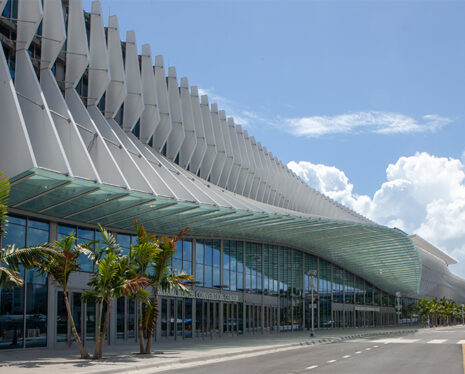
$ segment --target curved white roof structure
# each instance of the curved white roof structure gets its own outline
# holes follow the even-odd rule
[[[134,230],[134,216],[149,229],[161,233],[174,233],[189,226],[193,235],[254,239],[294,247],[320,255],[360,275],[388,292],[418,293],[421,271],[421,259],[411,240],[401,232],[374,223],[312,189],[214,103],[210,103],[207,96],[198,97],[198,87],[190,87],[187,78],[178,79],[178,73],[173,66],[166,69],[162,56],[152,57],[150,45],[143,45],[140,56],[135,33],[130,30],[122,43],[116,16],[109,17],[106,29],[99,2],[93,2],[91,13],[84,14],[80,0],[70,0],[66,29],[60,0],[52,1],[29,0],[19,2],[18,17],[28,22],[18,22],[15,76],[13,83],[4,51],[0,47],[0,169],[6,172],[12,181],[11,210],[55,217],[61,221],[97,223],[119,230]],[[42,20],[42,51],[39,65],[27,51]],[[86,29],[86,16],[90,27]]]

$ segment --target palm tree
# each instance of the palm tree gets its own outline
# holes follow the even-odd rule
[[[77,245],[74,233],[71,234],[51,243],[45,244],[39,248],[46,250],[53,250],[55,254],[50,256],[44,260],[34,262],[42,275],[50,275],[53,279],[63,290],[65,305],[70,323],[72,332],[79,348],[82,360],[90,357],[81,341],[77,331],[71,311],[68,298],[68,284],[69,278],[72,272],[79,270],[78,258],[82,253],[88,256],[92,255],[91,251],[84,245]]]
[[[139,276],[146,278],[149,276],[149,270],[155,257],[161,250],[155,236],[147,234],[143,226],[138,224],[137,220],[135,220],[137,232],[137,243],[131,246],[130,254],[131,264]],[[137,292],[134,296],[138,307],[137,311],[139,318],[139,322],[138,326],[139,330],[139,336],[140,354],[145,353],[144,336],[145,329],[144,328],[144,318],[146,306],[150,305],[150,293],[144,289]]]
[[[92,275],[89,284],[91,290],[85,291],[83,295],[84,300],[93,299],[97,301],[97,307],[99,311],[97,323],[96,338],[96,342],[94,350],[93,359],[98,359],[102,357],[103,347],[108,326],[112,301],[117,298],[125,295],[128,296],[146,287],[150,284],[150,279],[135,275],[130,267],[128,255],[121,255],[121,250],[114,236],[105,230],[99,224],[99,227],[105,247],[99,251],[99,244],[95,243],[93,254],[91,256],[96,266],[96,272]],[[100,333],[101,327],[104,303],[107,305],[102,333]]]
[[[176,251],[176,242],[188,231],[182,231],[179,235],[172,238],[162,237],[159,241],[159,246],[161,251],[156,254],[152,265],[154,274],[150,276],[153,300],[152,298],[147,306],[147,315],[145,321],[145,325],[147,338],[145,350],[146,355],[151,353],[152,338],[153,334],[159,314],[158,301],[159,290],[168,292],[174,289],[189,294],[189,290],[185,286],[187,282],[192,280],[193,276],[182,273],[178,274],[172,271],[171,266],[171,260]]]
[[[184,284],[193,277],[184,273],[176,274],[171,270],[170,261],[176,251],[176,241],[188,231],[184,229],[179,235],[171,238],[165,237],[158,239],[153,235],[147,234],[143,226],[138,224],[136,219],[137,237],[137,244],[131,246],[131,261],[134,265],[138,275],[150,278],[151,294],[144,289],[139,290],[135,296],[138,301],[140,354],[149,354],[151,351],[152,338],[159,312],[158,305],[159,290],[168,291],[175,289],[185,293],[190,293]],[[144,336],[147,342],[144,345]]]

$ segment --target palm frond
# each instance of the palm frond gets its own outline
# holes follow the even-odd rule
[[[6,233],[6,228],[5,226],[7,222],[7,211],[10,189],[10,185],[8,180],[2,171],[0,173],[0,236],[4,236]]]
[[[103,242],[107,247],[107,251],[109,251],[117,253],[121,253],[121,248],[117,241],[116,237],[111,233],[106,230],[99,224],[98,223],[98,227],[102,236]]]
[[[22,248],[18,249],[13,245],[9,245],[4,248],[0,248],[0,262],[7,264],[11,268],[17,270],[21,264],[24,268],[34,268],[38,262],[43,261],[48,261],[51,256],[59,256],[59,252],[51,245],[46,243],[40,246]]]
[[[138,276],[132,279],[126,280],[123,286],[124,292],[126,296],[128,296],[139,292],[139,291],[144,289],[149,286],[151,282],[150,279],[139,275]]]
[[[21,277],[19,272],[8,268],[6,267],[0,266],[0,286],[7,288],[11,288],[14,286],[22,286],[24,281]]]

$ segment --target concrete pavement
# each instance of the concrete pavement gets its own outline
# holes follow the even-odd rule
[[[221,360],[257,356],[273,352],[287,351],[301,348],[308,345],[318,345],[358,338],[365,336],[378,337],[396,336],[411,333],[417,330],[410,327],[402,328],[318,330],[315,337],[311,338],[308,332],[267,333],[234,337],[208,338],[197,340],[187,339],[183,341],[167,341],[154,344],[155,353],[151,355],[138,355],[138,345],[118,345],[106,346],[104,350],[104,359],[97,361],[79,360],[78,348],[74,345],[71,349],[59,350],[36,349],[0,351],[0,373],[16,374],[21,373],[83,373],[113,373],[150,372],[164,368],[173,368],[179,365],[199,365],[215,360]]]
[[[370,337],[341,341],[340,344],[304,346],[299,349],[284,350],[250,357],[243,355],[238,359],[212,360],[194,365],[173,365],[164,369],[146,369],[139,374],[159,373],[174,374],[199,374],[214,373],[229,374],[244,373],[289,374],[314,373],[375,374],[408,374],[412,373],[433,374],[441,373],[448,374],[464,374],[464,348],[465,326],[455,326],[446,328],[423,329],[413,333],[394,336]]]

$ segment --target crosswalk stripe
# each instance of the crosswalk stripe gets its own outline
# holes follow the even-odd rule
[[[460,340],[455,344],[465,344],[465,340]]]
[[[441,344],[445,342],[446,341],[448,340],[446,339],[434,339],[429,341],[426,343],[431,344]]]
[[[414,343],[419,341],[421,339],[412,339],[394,338],[387,338],[385,339],[381,339],[372,341],[372,342],[377,343],[385,343],[383,344],[392,343]]]

